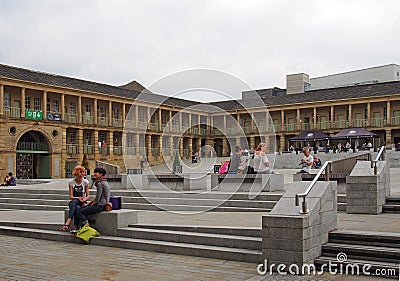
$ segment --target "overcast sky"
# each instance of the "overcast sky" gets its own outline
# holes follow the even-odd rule
[[[369,0],[308,0],[224,1],[213,0],[181,1],[100,1],[12,0],[0,0],[0,63],[114,85],[122,85],[134,80],[148,87],[162,78],[181,71],[193,69],[210,69],[228,73],[254,89],[277,87],[285,88],[285,74],[304,72],[314,77],[391,63],[400,64],[400,0],[373,1]]]

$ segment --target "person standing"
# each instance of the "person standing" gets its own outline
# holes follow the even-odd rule
[[[304,155],[301,161],[300,165],[302,165],[302,169],[297,173],[310,173],[312,167],[314,163],[313,158],[313,157],[310,153],[309,149],[306,147],[303,148],[303,153]]]
[[[94,186],[95,184],[97,191],[96,198],[88,203],[87,206],[83,207],[77,211],[74,220],[81,226],[88,222],[88,215],[96,214],[105,210],[106,203],[110,201],[110,190],[109,185],[105,177],[106,173],[105,169],[98,167],[94,169],[93,177],[95,178]]]

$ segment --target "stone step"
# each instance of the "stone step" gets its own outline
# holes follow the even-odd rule
[[[345,203],[337,203],[337,210],[341,212],[346,212],[347,206],[347,204]]]
[[[0,209],[10,209],[29,210],[39,210],[44,211],[42,210],[51,211],[63,211],[68,207],[68,203],[64,205],[60,206],[56,206],[47,204],[46,205],[40,204],[41,205],[29,204],[13,204],[0,202]],[[43,200],[42,203],[44,203]]]
[[[382,211],[385,213],[400,213],[400,205],[384,204],[382,207]]]
[[[159,204],[155,205],[147,203],[123,203],[123,209],[144,210],[148,210],[157,211],[161,210],[191,212],[200,212],[212,210],[213,211],[236,212],[268,212],[272,209],[264,208],[257,208],[235,207],[223,207],[203,206],[183,205],[179,205]]]
[[[322,246],[322,256],[335,257],[340,253],[345,253],[348,259],[359,259],[371,261],[375,261],[389,263],[398,263],[400,259],[400,249],[398,248],[381,247],[375,246],[360,245],[337,243],[333,243],[329,242]]]
[[[38,199],[18,198],[0,198],[0,204],[10,204],[15,205],[13,204],[38,205],[43,205],[60,206],[64,206],[64,208],[68,207],[69,201],[71,200],[62,200]]]
[[[161,229],[128,227],[129,228],[124,228],[118,229],[118,237],[125,237],[137,239],[164,241],[172,242],[187,243],[211,246],[218,246],[232,248],[256,250],[261,250],[262,238],[221,234],[208,233],[188,232],[182,231]]]
[[[398,197],[390,197],[386,199],[386,204],[395,205],[400,205],[400,198]]]
[[[37,193],[23,193],[17,192],[19,193],[0,193],[0,199],[5,198],[18,198],[33,199],[37,199],[56,200],[69,200],[69,196],[65,191],[64,194],[57,194]]]
[[[352,274],[352,268],[357,264],[360,273],[359,275],[375,275],[377,278],[376,273],[389,273],[381,277],[386,278],[393,278],[397,279],[399,276],[399,268],[398,263],[391,263],[374,261],[372,264],[370,260],[356,259],[348,259],[347,261],[340,263],[337,261],[336,257],[330,257],[322,256],[314,260],[315,266],[319,269],[323,267],[325,272],[329,272],[329,264],[335,264],[337,265],[331,269],[336,271],[336,275],[348,275],[350,276],[349,280],[351,280],[351,275],[358,275],[357,273]],[[363,266],[366,266],[365,273],[363,272]],[[346,268],[348,270],[346,273]],[[342,267],[339,266],[342,264]]]
[[[338,194],[337,197],[337,202],[340,203],[346,203],[346,195],[344,194]]]
[[[151,229],[168,230],[180,231],[202,233],[211,233],[216,234],[231,235],[253,237],[262,237],[262,229],[255,227],[229,227],[223,226],[225,227],[213,226],[199,226],[177,225],[171,225],[149,224],[136,224],[134,225],[130,225],[130,227]]]
[[[364,231],[338,230],[330,232],[329,237],[329,242],[336,243],[340,243],[356,245],[377,246],[396,248],[400,248],[400,234],[391,232],[380,232]]]
[[[261,251],[224,247],[201,245],[185,243],[151,240],[129,238],[123,237],[114,237],[101,235],[90,240],[90,244],[95,245],[120,248],[140,250],[177,254],[210,258],[257,263],[261,262]],[[71,237],[69,234],[58,231],[28,228],[4,226],[0,226],[0,234],[7,235],[24,237],[57,241],[77,243],[83,243],[81,239],[75,237]]]
[[[158,204],[179,205],[202,206],[214,206],[235,207],[258,208],[265,208],[272,209],[275,205],[277,201],[266,201],[244,200],[235,200],[227,199],[229,200],[207,199],[198,199],[176,198],[169,198],[147,197],[146,198],[140,197],[123,197],[122,200],[124,205],[127,203],[147,203]]]

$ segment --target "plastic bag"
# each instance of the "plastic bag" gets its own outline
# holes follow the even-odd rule
[[[88,245],[89,243],[91,238],[94,237],[99,236],[100,234],[97,230],[91,227],[90,227],[89,223],[87,223],[82,227],[80,228],[76,235],[76,237],[77,237],[84,240]]]

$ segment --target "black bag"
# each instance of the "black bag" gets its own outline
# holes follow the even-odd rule
[[[252,166],[248,166],[247,170],[247,174],[255,174],[255,171],[253,167]]]

